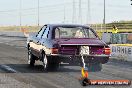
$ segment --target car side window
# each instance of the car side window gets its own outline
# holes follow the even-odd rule
[[[42,36],[42,38],[48,38],[49,32],[49,27],[47,27],[44,32]]]
[[[42,38],[42,36],[46,28],[46,26],[45,26],[42,28],[41,29],[38,33],[37,36],[38,38]]]
[[[95,34],[89,29],[88,30],[88,37],[91,38],[96,38]]]
[[[55,38],[60,38],[60,31],[57,27],[55,30]]]

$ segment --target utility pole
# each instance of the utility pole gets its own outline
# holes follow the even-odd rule
[[[83,24],[82,23],[82,11],[81,4],[81,0],[79,0],[79,23]]]
[[[39,7],[39,0],[38,0],[38,30],[40,25],[40,20],[39,19],[40,19],[39,15],[40,17],[39,10],[40,10]]]
[[[65,23],[65,17],[66,19],[65,14],[65,4],[64,6],[64,19],[63,23]]]
[[[75,9],[76,11],[75,4],[75,0],[73,0],[73,10],[72,19],[72,23],[75,23],[76,14],[75,16],[76,12]]]
[[[19,5],[19,15],[20,27],[20,31],[21,29],[22,23],[21,25],[22,21],[21,23],[21,17],[22,11],[21,13],[22,7],[22,0],[20,0]]]
[[[106,4],[105,0],[104,1],[104,19],[103,20],[104,28],[106,31],[107,33],[106,24]]]
[[[87,0],[87,6],[88,4],[87,9],[87,19],[86,24],[90,24],[91,17],[90,8],[90,0]]]

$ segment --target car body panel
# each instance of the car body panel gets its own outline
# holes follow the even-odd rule
[[[46,46],[39,44],[33,43],[35,42],[30,42],[30,47],[34,55],[38,57],[40,56],[42,52],[40,51],[44,50],[46,54],[51,54],[51,49],[46,47]]]

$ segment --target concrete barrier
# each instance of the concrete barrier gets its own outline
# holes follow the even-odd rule
[[[112,44],[110,45],[111,51],[111,57],[115,58],[115,59],[127,61],[132,61],[132,44],[125,44],[127,45],[123,44]]]
[[[131,43],[132,45],[132,33],[118,33],[114,34],[110,33],[103,33],[102,38],[102,40],[106,42],[108,44],[122,44]]]

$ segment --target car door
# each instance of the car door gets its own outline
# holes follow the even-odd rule
[[[42,44],[40,42],[42,38],[42,36],[44,32],[45,31],[47,26],[43,26],[34,38],[33,41],[34,42],[30,42],[30,46],[33,54],[38,57],[39,57],[40,48],[38,47]]]

